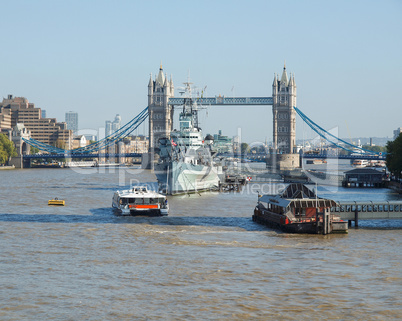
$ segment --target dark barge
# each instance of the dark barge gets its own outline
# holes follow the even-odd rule
[[[314,192],[301,183],[294,183],[288,185],[285,190],[277,195],[263,195],[258,197],[258,203],[254,210],[253,221],[270,227],[277,228],[289,233],[325,234],[336,233],[348,233],[348,222],[341,220],[339,216],[331,213],[329,208],[337,206],[335,201],[318,197]]]

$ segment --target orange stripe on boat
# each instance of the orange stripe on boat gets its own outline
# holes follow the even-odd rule
[[[157,209],[158,207],[158,205],[156,204],[149,204],[145,205],[129,205],[129,208],[144,209]]]

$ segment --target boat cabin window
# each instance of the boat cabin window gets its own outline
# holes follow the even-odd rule
[[[133,192],[136,193],[147,193],[147,188],[145,187],[135,187],[134,189],[133,187]]]
[[[190,128],[190,121],[181,121],[180,126],[182,128]]]

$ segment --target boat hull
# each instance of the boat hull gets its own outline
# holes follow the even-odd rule
[[[155,172],[160,188],[166,191],[166,193],[171,195],[189,193],[194,193],[209,190],[216,190],[219,186],[220,181],[217,167],[204,165],[197,165],[181,161],[173,161],[173,162],[157,164],[155,167]]]
[[[290,222],[285,215],[278,214],[267,211],[263,211],[255,209],[252,219],[253,221],[267,226],[276,229],[280,230],[287,233],[310,234],[322,234],[322,222],[318,222],[314,220],[307,221],[303,222]],[[344,221],[331,221],[330,227],[330,233],[348,233],[348,222]]]
[[[152,208],[146,209],[142,209],[124,208],[113,206],[114,209],[117,214],[125,216],[167,216],[168,214],[168,209],[156,209]]]

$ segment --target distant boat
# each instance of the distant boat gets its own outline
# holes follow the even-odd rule
[[[365,152],[362,148],[361,150],[362,146],[360,145],[359,144],[358,148],[353,148],[351,156],[362,156],[360,155],[365,154]]]
[[[127,166],[123,163],[96,163],[91,166],[92,167],[107,167],[105,168],[110,167],[123,167]]]
[[[369,165],[368,163],[367,167],[377,167],[375,168],[382,167],[380,168],[386,167],[386,162],[383,160],[370,160]]]
[[[368,166],[369,164],[370,163],[366,160],[356,159],[358,160],[354,160],[352,164],[354,166],[357,168],[363,168]]]
[[[64,166],[66,168],[83,167],[94,167],[95,165],[95,161],[82,161],[76,162],[70,161],[72,162],[66,162]]]
[[[306,160],[306,164],[315,164],[313,165],[322,164],[326,164],[327,162],[326,160],[322,159],[314,159],[310,160]]]

